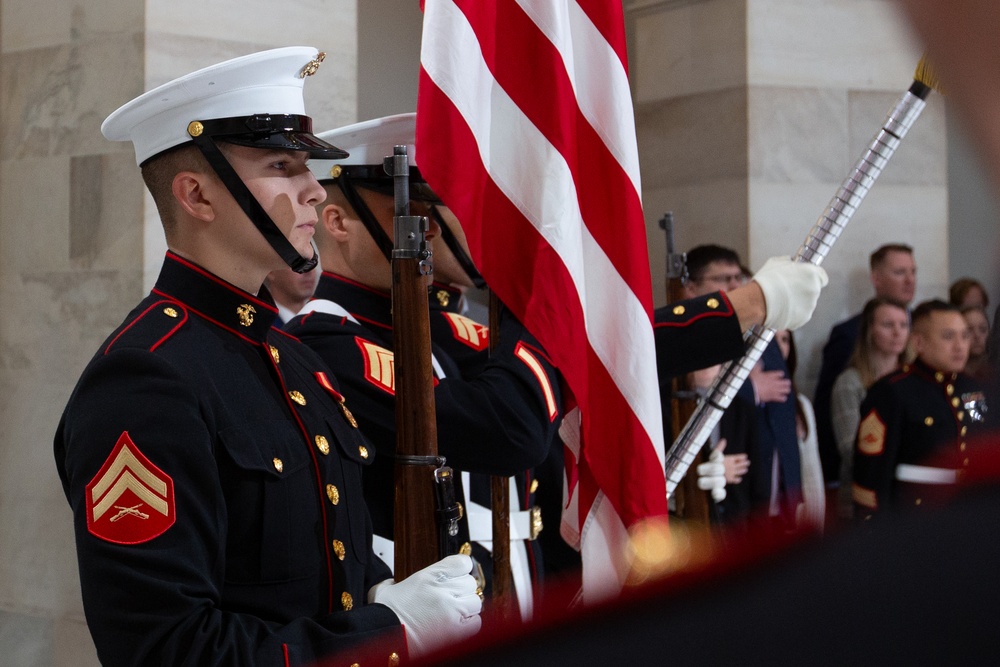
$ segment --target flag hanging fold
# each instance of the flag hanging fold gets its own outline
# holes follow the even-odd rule
[[[417,144],[421,173],[463,224],[474,260],[491,288],[543,345],[562,374],[577,406],[566,417],[562,431],[570,466],[562,535],[582,552],[585,601],[619,591],[627,571],[624,545],[628,527],[645,518],[666,515],[662,428],[652,328],[652,295],[629,81],[621,0],[425,0],[417,116]]]

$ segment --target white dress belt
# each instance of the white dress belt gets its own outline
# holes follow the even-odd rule
[[[951,469],[933,467],[909,464],[897,464],[895,471],[895,476],[897,480],[906,482],[928,484],[956,484],[958,477],[958,471]]]

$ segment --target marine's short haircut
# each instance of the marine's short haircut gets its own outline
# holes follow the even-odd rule
[[[689,281],[696,282],[701,280],[706,269],[712,262],[720,262],[741,267],[741,262],[738,254],[731,249],[712,244],[695,246],[686,253],[686,265]]]

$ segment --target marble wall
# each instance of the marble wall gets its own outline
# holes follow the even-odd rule
[[[74,666],[97,665],[80,602],[70,513],[53,465],[52,438],[62,409],[81,370],[100,343],[147,290],[158,271],[165,247],[154,207],[144,190],[130,145],[107,142],[99,132],[100,122],[116,107],[145,90],[191,70],[232,57],[276,46],[311,44],[329,53],[325,64],[306,87],[306,104],[319,130],[355,121],[357,110],[357,11],[355,0],[298,0],[280,5],[282,17],[277,21],[275,3],[259,0],[119,2],[106,0],[0,0],[0,283],[0,437],[0,646],[3,664]]]
[[[883,0],[636,0],[624,3],[631,36],[630,53],[645,206],[655,293],[662,294],[665,247],[657,221],[667,209],[675,213],[678,248],[713,242],[735,248],[754,269],[772,255],[793,253],[821,214],[913,78],[920,53],[892,2]],[[948,283],[948,209],[946,128],[943,99],[932,93],[928,105],[823,265],[832,278],[812,321],[796,334],[801,364],[797,381],[809,394],[818,372],[818,355],[832,324],[857,311],[871,294],[867,263],[869,253],[881,243],[899,241],[913,244],[919,269],[918,299],[943,293]]]

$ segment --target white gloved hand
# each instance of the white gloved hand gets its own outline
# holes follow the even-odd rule
[[[794,330],[808,322],[816,306],[821,289],[828,284],[828,276],[823,268],[807,262],[794,262],[790,257],[771,257],[752,278],[761,288],[765,299],[766,315],[763,323],[765,327],[775,330],[787,329]]]
[[[723,453],[719,450],[713,450],[707,462],[698,465],[697,470],[698,478],[697,482],[698,488],[704,491],[710,491],[714,501],[719,503],[726,498],[726,491],[725,466],[723,460]]]
[[[399,618],[406,631],[407,643],[412,657],[424,655],[438,647],[470,637],[478,632],[481,626],[482,600],[477,592],[478,585],[472,574],[472,558],[465,555],[451,555],[415,573],[398,583],[388,580],[373,587],[369,594],[370,601],[388,606]]]

